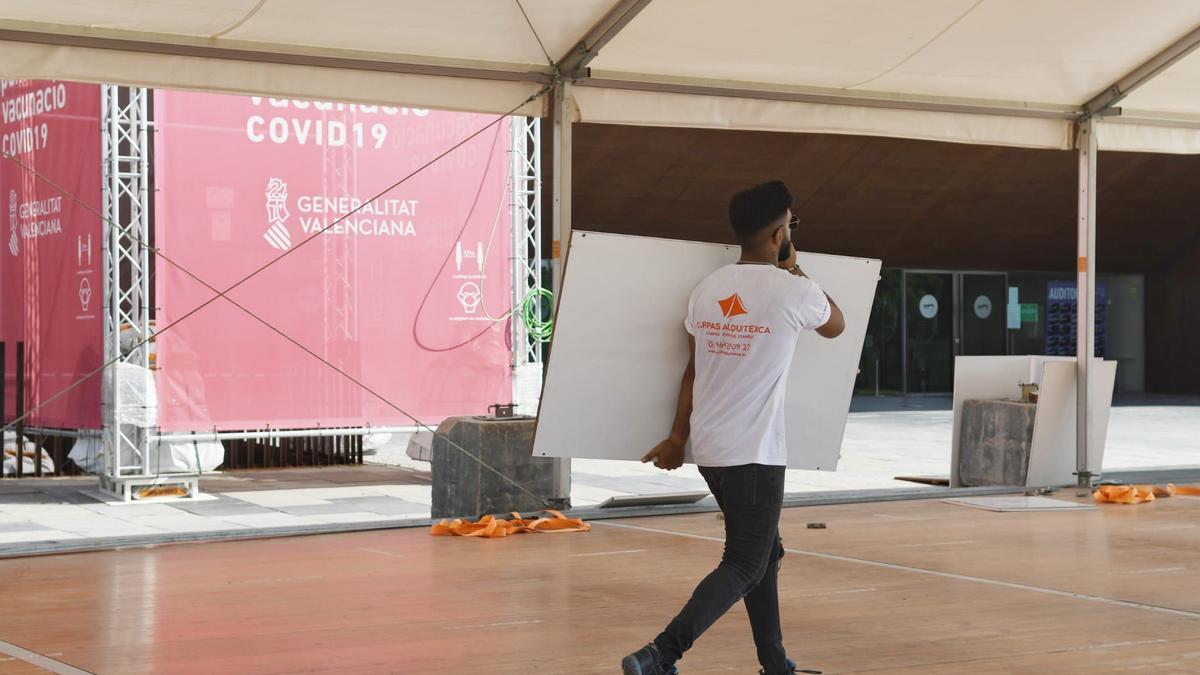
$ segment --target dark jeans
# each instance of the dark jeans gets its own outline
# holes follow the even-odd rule
[[[778,529],[784,486],[785,467],[751,464],[731,467],[699,467],[723,513],[726,539],[723,556],[717,568],[701,581],[682,610],[654,641],[669,663],[674,663],[691,647],[693,642],[741,598],[748,613],[760,662],[766,673],[787,673],[787,659],[782,643],[778,597],[778,568],[784,552]]]

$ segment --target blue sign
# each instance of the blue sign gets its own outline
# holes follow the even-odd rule
[[[1077,339],[1076,284],[1071,282],[1052,282],[1048,283],[1046,322],[1045,355],[1076,356]],[[1106,354],[1107,330],[1107,309],[1108,305],[1107,288],[1106,283],[1096,283],[1095,330],[1095,356],[1103,358]]]

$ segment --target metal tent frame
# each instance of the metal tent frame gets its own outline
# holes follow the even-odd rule
[[[622,0],[554,65],[559,75],[551,108],[555,124],[554,143],[554,243],[565,251],[570,238],[571,164],[571,125],[574,118],[569,87],[578,86],[777,101],[796,101],[861,107],[865,106],[927,112],[945,112],[1035,118],[1071,119],[1075,125],[1075,151],[1078,157],[1077,274],[1077,312],[1081,326],[1077,334],[1077,405],[1076,474],[1080,495],[1091,488],[1094,477],[1088,466],[1092,440],[1089,431],[1095,393],[1089,367],[1094,353],[1095,329],[1097,161],[1098,157],[1096,129],[1106,118],[1116,120],[1122,117],[1121,101],[1200,47],[1200,28],[1194,29],[1154,55],[1080,107],[1048,110],[995,105],[985,102],[876,97],[830,92],[798,92],[685,78],[622,80],[592,78],[588,65],[604,47],[648,5],[652,0]],[[1200,128],[1200,121],[1182,118],[1170,120],[1173,125]],[[556,290],[561,282],[561,271],[556,274]]]
[[[1112,83],[1091,100],[1080,106],[1024,107],[998,102],[895,95],[869,95],[783,88],[691,78],[646,78],[625,80],[592,78],[588,63],[652,1],[621,0],[549,68],[514,71],[389,62],[385,70],[429,76],[544,83],[554,82],[554,99],[547,105],[553,121],[553,211],[555,290],[559,290],[571,231],[571,130],[576,117],[570,88],[580,86],[772,101],[799,101],[860,108],[868,107],[937,113],[961,113],[1012,118],[1049,118],[1073,121],[1079,162],[1077,271],[1079,288],[1077,310],[1082,324],[1077,345],[1078,394],[1077,471],[1080,487],[1090,487],[1088,421],[1093,393],[1088,371],[1094,337],[1097,128],[1122,121],[1138,121],[1136,114],[1121,118],[1120,101],[1200,47],[1200,29],[1193,30]],[[147,335],[146,280],[146,253],[131,244],[138,233],[146,235],[145,208],[146,186],[131,169],[139,162],[145,167],[146,104],[144,91],[122,99],[115,88],[105,88],[106,156],[106,210],[117,224],[106,231],[106,351],[115,357],[121,324],[128,324],[136,335]],[[540,154],[540,130],[534,121],[513,125],[514,142],[513,173],[514,231],[529,235],[513,249],[514,302],[538,285],[540,242],[536,242],[540,185],[527,179]],[[0,37],[10,41],[193,56],[209,55],[200,47],[183,48],[166,44],[134,44],[103,38],[5,32]],[[116,424],[105,431],[110,444],[132,448],[141,461],[139,466],[109,466],[108,481],[149,473],[144,439],[133,438]],[[540,345],[531,344],[518,319],[513,321],[514,352],[513,367],[538,362]],[[216,52],[210,55],[224,59],[271,60],[271,54]],[[1188,127],[1200,127],[1200,121],[1182,116],[1154,121]],[[120,400],[106,387],[105,410],[120,410]],[[145,364],[144,350],[119,356],[128,363]],[[352,69],[366,67],[361,62],[320,62],[324,65]],[[523,166],[517,148],[526,150]],[[291,64],[296,56],[278,57]]]

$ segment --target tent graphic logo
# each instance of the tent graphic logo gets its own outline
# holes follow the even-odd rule
[[[736,293],[727,298],[717,301],[725,318],[728,318],[749,313],[748,312],[737,293]]]
[[[292,239],[285,222],[291,217],[286,205],[288,193],[288,187],[286,182],[278,178],[270,178],[265,193],[266,205],[269,227],[263,236],[269,245],[279,250],[289,250],[292,246]]]
[[[9,199],[9,220],[10,236],[8,244],[9,253],[13,256],[17,256],[19,252],[19,240],[17,230],[17,221],[18,197],[15,190],[10,190]]]

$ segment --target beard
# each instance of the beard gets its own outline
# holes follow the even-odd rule
[[[791,254],[793,247],[790,239],[785,239],[781,245],[778,255],[778,262],[785,262]]]

